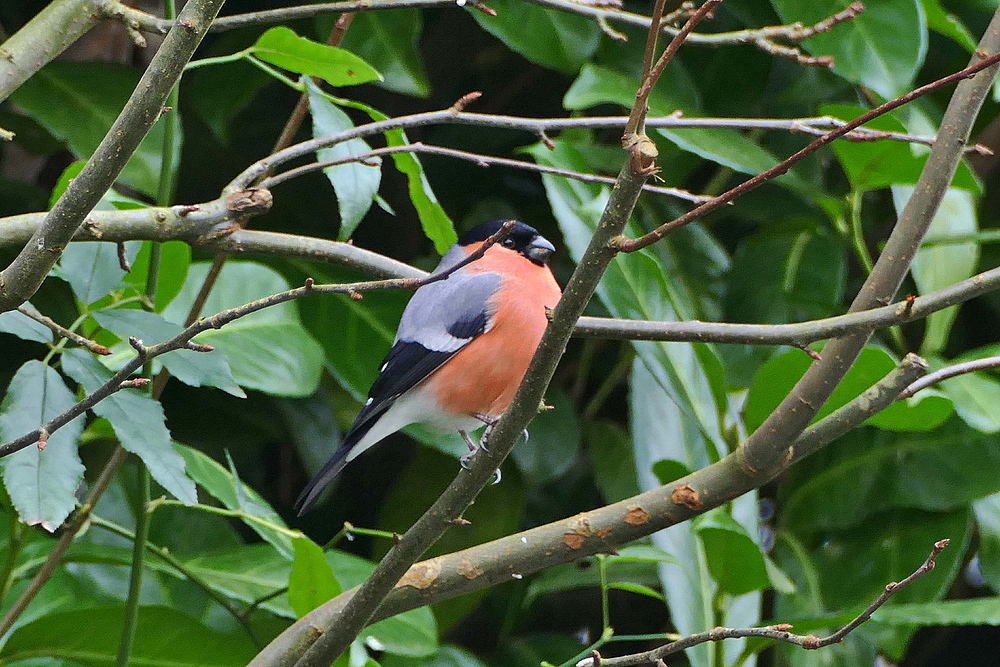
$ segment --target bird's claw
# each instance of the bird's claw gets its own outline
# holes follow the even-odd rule
[[[494,472],[493,476],[492,485],[499,484],[502,476],[500,468],[497,468]]]

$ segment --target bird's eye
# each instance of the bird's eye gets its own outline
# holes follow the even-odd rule
[[[507,248],[512,248],[516,245],[514,239],[510,238],[507,238],[502,241],[502,245]]]

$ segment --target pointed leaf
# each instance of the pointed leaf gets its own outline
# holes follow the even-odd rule
[[[288,582],[288,599],[297,616],[301,617],[341,593],[341,588],[334,575],[332,568],[326,560],[322,549],[306,536],[292,541],[295,554]]]
[[[202,353],[192,350],[177,350],[155,358],[177,379],[191,386],[210,386],[217,387],[234,396],[245,398],[245,393],[235,382],[227,357],[220,349]],[[102,326],[124,340],[131,336],[139,338],[147,347],[172,338],[182,331],[182,327],[166,320],[160,314],[134,309],[119,308],[94,312],[93,317]],[[202,342],[199,336],[195,342]]]
[[[268,30],[259,38],[252,48],[253,54],[260,59],[287,70],[307,75],[320,77],[333,86],[347,86],[381,80],[382,76],[362,59],[343,49],[318,43],[297,35],[292,29],[282,26],[278,26]]]
[[[381,158],[373,158],[374,166],[356,161],[324,168],[323,172],[329,179],[336,193],[340,219],[338,239],[344,241],[349,239],[370,208],[379,188],[381,177]],[[355,127],[348,115],[324,98],[321,92],[312,82],[307,80],[310,111],[313,121],[313,137],[328,136]],[[316,152],[318,161],[327,161],[367,152],[371,149],[363,139],[355,138]]]
[[[135,389],[124,389],[113,394],[97,404],[92,410],[97,415],[108,419],[124,448],[140,457],[147,466],[153,478],[168,491],[184,503],[193,504],[198,501],[194,482],[186,475],[184,459],[173,450],[161,404]],[[90,353],[81,349],[70,349],[63,353],[63,366],[65,371],[82,385],[88,393],[93,393],[114,374],[105,367]]]
[[[75,493],[83,477],[84,468],[77,453],[77,442],[83,428],[84,419],[78,418],[49,436],[44,450],[31,446],[1,459],[4,482],[9,495],[21,518],[29,525],[41,525],[51,532],[60,526],[75,506]],[[57,371],[36,360],[30,360],[20,367],[12,379],[0,408],[0,441],[6,442],[30,432],[74,405],[76,400]]]

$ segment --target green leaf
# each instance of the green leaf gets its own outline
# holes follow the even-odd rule
[[[921,248],[914,257],[911,272],[921,295],[952,285],[972,276],[977,270],[979,258],[979,243],[951,244]],[[932,221],[927,233],[931,235],[971,234],[977,232],[979,228],[976,210],[976,197],[970,192],[952,187],[948,189]],[[925,337],[920,350],[920,354],[927,355],[941,352],[948,342],[952,324],[958,312],[957,306],[932,313],[927,319]],[[907,186],[893,187],[893,196],[897,211],[901,212],[914,188]]]
[[[224,634],[209,629],[186,614],[172,608],[141,606],[129,663],[135,665],[159,665],[175,667],[208,667],[243,666],[256,654],[256,648],[244,634]],[[14,631],[0,651],[4,663],[34,657],[43,657],[73,661],[92,666],[114,666],[116,662],[124,616],[124,606],[94,607],[48,614]]]
[[[374,158],[375,166],[358,162],[351,162],[326,168],[322,171],[330,181],[336,194],[340,218],[338,239],[344,241],[349,239],[368,211],[378,191],[381,179],[381,158]],[[307,79],[310,112],[313,120],[313,137],[329,136],[354,127],[350,117],[323,97],[322,93],[311,81]],[[356,138],[316,151],[318,161],[333,160],[367,152],[371,149],[363,139]]]
[[[57,61],[48,64],[11,94],[10,100],[21,107],[51,133],[65,142],[77,158],[85,159],[91,155],[114,122],[139,80],[139,73],[133,68],[111,63]],[[163,121],[154,125],[121,173],[121,180],[149,196],[156,196],[162,159]],[[61,100],[55,105],[52,100]]]
[[[669,459],[662,459],[653,463],[651,470],[661,485],[665,485],[677,480],[691,473],[691,471],[685,464],[680,461]]]
[[[416,155],[410,152],[400,152],[392,155],[396,168],[407,177],[408,189],[410,199],[418,213],[424,233],[434,244],[436,252],[443,255],[457,239],[453,224],[439,203],[427,179],[422,166]],[[374,121],[383,121],[389,119],[385,114],[363,103],[339,98],[337,104],[358,109],[368,114]],[[387,130],[384,135],[388,146],[402,146],[410,143],[403,129]]]
[[[84,304],[91,304],[106,296],[109,292],[121,286],[126,273],[120,266],[116,245],[107,243],[73,243],[66,248],[52,273],[68,282],[77,298]],[[140,250],[140,242],[125,242],[126,256],[130,262]]]
[[[638,562],[661,563],[668,563],[679,564],[676,558],[664,550],[649,544],[631,544],[618,550],[617,554],[613,554],[607,557],[609,567],[617,565],[621,563]]]
[[[853,526],[865,521],[867,517],[898,507],[940,511],[961,508],[971,501],[1000,491],[1000,480],[994,472],[1000,461],[994,438],[974,431],[958,420],[953,419],[930,432],[895,433],[866,429],[850,433],[791,468],[781,488],[782,514],[785,520],[805,530]]]
[[[318,43],[295,34],[293,30],[284,26],[277,26],[266,31],[251,48],[253,55],[269,63],[290,71],[310,76],[320,77],[333,86],[351,86],[373,81],[382,81],[382,76],[362,59],[343,49]]]
[[[665,602],[665,597],[656,590],[646,586],[629,582],[623,582],[619,583],[610,583],[607,588],[611,589],[620,590],[637,594],[656,599]]]
[[[893,98],[908,91],[927,51],[927,34],[924,16],[918,0],[884,0],[865,5],[865,11],[853,19],[841,23],[829,32],[818,34],[804,43],[813,55],[828,55],[834,57],[834,71],[850,82],[867,86],[885,98]],[[844,3],[839,0],[814,0],[810,2],[795,0],[771,0],[784,23],[799,21],[809,26],[844,9]]]
[[[938,0],[921,0],[921,6],[926,16],[928,28],[952,40],[970,52],[974,51],[977,45],[977,40],[959,17],[953,14],[947,13]]]
[[[85,421],[79,417],[49,436],[44,451],[33,445],[0,459],[6,489],[22,520],[29,525],[40,525],[50,532],[59,527],[75,506],[75,493],[83,477],[84,469],[77,451],[77,443]],[[30,432],[73,406],[77,400],[65,385],[59,373],[37,360],[30,360],[20,367],[8,387],[0,408],[0,441],[7,442]]]
[[[733,129],[673,129],[657,128],[656,132],[673,142],[680,149],[740,172],[755,175],[774,166],[780,160],[759,145]],[[564,98],[563,103],[568,110],[584,110],[601,104],[612,103],[631,109],[640,82],[621,72],[588,63],[583,68]],[[658,85],[651,95],[649,103],[651,115],[664,116],[679,110],[688,115],[700,115],[698,100],[692,93],[698,89],[685,75],[679,74],[663,81],[666,86]],[[775,179],[786,184],[798,183],[797,177],[791,172]]]
[[[486,667],[485,663],[468,650],[457,646],[445,645],[440,647],[436,653],[423,659],[401,658],[388,654],[380,656],[380,664],[384,667]]]
[[[160,267],[158,275],[155,308],[155,312],[161,312],[182,289],[191,260],[191,246],[182,241],[168,241],[159,244],[160,250]],[[144,241],[132,264],[132,269],[124,278],[125,283],[136,286],[137,289],[144,290],[148,274],[149,258],[153,241]]]
[[[330,565],[326,560],[322,549],[306,536],[292,541],[294,549],[294,558],[288,582],[288,600],[296,614],[300,618],[317,607],[340,594],[341,590]]]
[[[575,73],[596,50],[599,44],[601,35],[599,27],[590,19],[565,12],[556,12],[540,6],[521,3],[514,0],[497,0],[489,5],[497,15],[490,16],[482,12],[472,11],[472,16],[482,28],[502,41],[511,49],[533,62],[569,74]],[[530,26],[531,30],[525,30],[525,26]]]
[[[903,142],[887,140],[860,142],[840,140],[833,142],[832,147],[853,188],[857,190],[872,190],[899,184],[914,184],[920,176],[926,156],[917,156],[909,145]],[[827,104],[820,107],[820,113],[844,120],[851,120],[865,113],[867,109],[850,105]],[[887,114],[866,123],[865,128],[906,134],[905,126],[892,116]]]
[[[263,498],[252,489],[233,477],[227,469],[206,454],[185,445],[174,443],[174,447],[185,460],[187,472],[204,490],[221,502],[224,507],[233,510],[240,510],[249,515],[262,519],[272,526],[284,529],[286,525],[284,521]],[[246,521],[247,525],[256,532],[286,558],[291,560],[295,557],[291,538],[286,531],[281,531],[254,521]]]
[[[709,571],[723,593],[735,596],[770,587],[770,582],[764,556],[759,547],[749,535],[744,527],[733,519],[724,508],[717,508],[695,518],[693,522],[695,532],[701,540],[704,547]]]
[[[177,350],[155,358],[177,379],[191,386],[211,386],[219,388],[236,397],[245,398],[246,394],[235,382],[225,353],[220,350],[201,352],[190,350]],[[120,308],[93,312],[93,317],[103,327],[125,341],[130,335],[139,338],[147,347],[172,338],[182,332],[182,327],[166,320],[161,315],[135,309]],[[202,342],[201,336],[196,342]],[[131,345],[127,351],[132,351]]]
[[[592,464],[591,469],[597,485],[606,503],[612,503],[629,498],[639,493],[634,454],[630,434],[617,423],[609,421],[598,421],[583,424],[583,434]]]
[[[219,330],[208,330],[199,337],[200,341],[214,346],[225,352],[235,380],[241,386],[280,396],[307,396],[315,392],[323,362],[322,349],[303,327],[299,319],[295,304],[287,302],[270,307],[236,320]],[[273,269],[251,262],[228,262],[222,270],[215,287],[206,301],[202,313],[207,316],[289,289],[287,281]],[[209,269],[209,263],[199,263],[191,265],[183,290],[163,312],[165,319],[178,324],[183,322]]]
[[[1000,494],[994,494],[975,501],[972,505],[974,511],[978,529],[979,543],[978,556],[981,571],[985,580],[996,593],[1000,588]]]
[[[432,655],[438,650],[438,631],[434,616],[429,607],[421,607],[373,624],[364,630],[361,635],[369,646],[397,655],[415,657],[424,657]]]
[[[576,562],[550,568],[533,576],[523,601],[526,608],[543,596],[585,588],[599,588],[601,584],[599,568],[593,557]],[[634,552],[635,556],[608,556],[606,570],[607,581],[613,586],[634,584],[650,590],[660,585],[655,566],[660,563],[676,563],[673,557],[650,545],[632,545],[645,548]]]
[[[173,450],[161,404],[135,389],[125,389],[114,393],[91,408],[95,414],[109,420],[124,448],[140,457],[147,466],[153,478],[169,492],[186,504],[193,504],[197,502],[195,485],[187,475],[183,458]],[[93,393],[114,374],[103,366],[91,353],[78,348],[65,351],[62,358],[64,371],[84,387],[88,393]]]
[[[0,313],[0,332],[12,334],[24,340],[48,344],[53,342],[53,333],[48,327],[15,310]],[[30,303],[25,303],[26,307],[33,308]]]
[[[887,583],[902,580],[923,563],[936,541],[947,538],[951,539],[951,545],[939,556],[934,570],[901,591],[893,599],[895,603],[927,602],[945,594],[961,564],[968,535],[969,511],[962,509],[948,513],[933,513],[918,511],[891,511],[875,515],[863,525],[842,531],[824,533],[821,542],[811,549],[811,556],[815,559],[817,570],[822,573],[820,581],[823,599],[827,609],[840,609],[869,604],[884,590]]]
[[[955,410],[962,420],[974,429],[984,433],[995,433],[1000,431],[1000,415],[996,409],[1000,402],[1000,382],[984,373],[968,373],[942,381],[940,385],[945,393],[954,403]]]
[[[772,358],[763,365],[755,377],[749,391],[743,414],[746,427],[752,433],[777,406],[812,363],[812,359],[802,351],[792,350]],[[844,379],[818,413],[814,421],[821,419],[858,396],[894,369],[897,365],[894,359],[881,348],[867,347],[862,351],[853,367],[849,370]],[[924,399],[918,402],[895,403],[889,417],[868,422],[881,426],[888,424],[891,428],[901,430],[909,425],[918,430],[929,430],[938,427],[951,413],[941,402]]]
[[[422,29],[422,13],[416,9],[397,9],[390,12],[357,12],[341,43],[342,47],[358,55],[384,75],[382,86],[395,92],[425,98],[431,94],[430,85],[418,47],[418,42]]]
[[[539,413],[531,423],[528,441],[519,443],[513,450],[514,459],[529,485],[539,485],[556,479],[565,473],[575,463],[580,447],[580,429],[572,401],[566,393],[556,388],[550,388],[545,400],[553,409]]]
[[[987,625],[995,626],[1000,625],[1000,598],[993,597],[977,599],[940,601],[924,603],[900,604],[883,607],[873,614],[873,620],[891,625],[924,626]]]

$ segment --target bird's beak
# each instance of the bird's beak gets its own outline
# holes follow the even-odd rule
[[[544,266],[555,251],[554,246],[546,239],[538,234],[526,248],[524,254],[531,261],[536,264]]]

